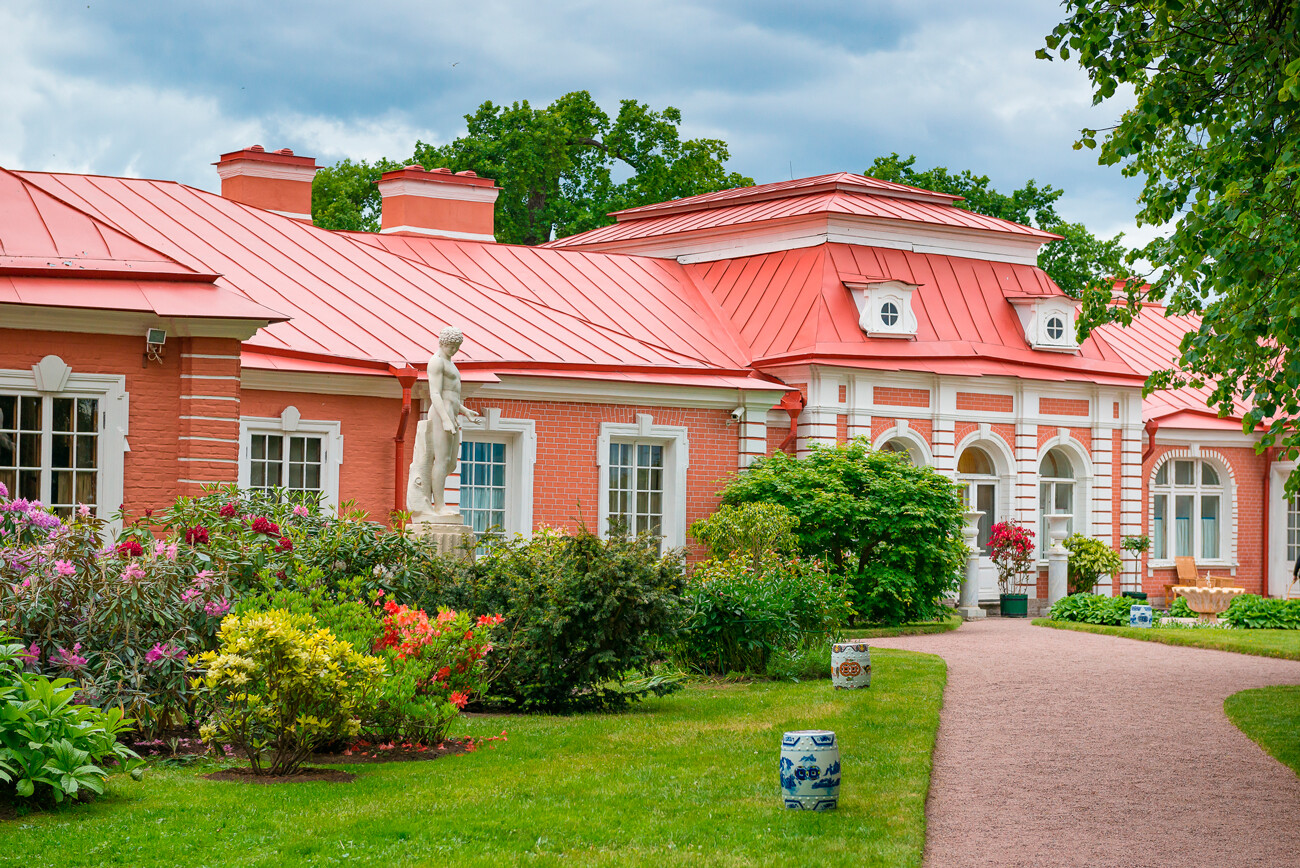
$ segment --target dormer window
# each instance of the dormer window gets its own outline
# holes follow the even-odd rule
[[[1076,353],[1079,347],[1076,337],[1075,323],[1077,302],[1065,296],[1021,296],[1008,299],[1016,309],[1025,332],[1026,339],[1032,349]]]
[[[912,311],[912,294],[917,286],[899,281],[883,281],[863,284],[846,284],[851,291],[859,313],[859,325],[869,337],[893,337],[907,339],[915,339],[917,331],[917,320]]]

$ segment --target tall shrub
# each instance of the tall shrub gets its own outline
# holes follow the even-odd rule
[[[889,624],[937,618],[942,613],[941,599],[958,588],[965,556],[962,500],[952,481],[929,468],[913,466],[897,454],[873,451],[862,439],[834,447],[815,445],[804,459],[779,453],[758,460],[721,491],[724,504],[764,502],[782,505],[799,519],[795,531],[803,555],[820,558],[851,583],[857,613],[866,621]]]
[[[1094,589],[1102,576],[1114,575],[1120,572],[1123,566],[1121,557],[1116,551],[1102,541],[1076,533],[1064,539],[1063,546],[1069,551],[1068,568],[1069,589],[1071,593],[1088,593]]]

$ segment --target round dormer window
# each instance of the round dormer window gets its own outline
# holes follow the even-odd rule
[[[1047,319],[1045,328],[1048,338],[1053,341],[1061,341],[1065,334],[1065,323],[1063,318],[1058,315],[1053,315]]]
[[[896,303],[891,301],[886,301],[881,305],[880,314],[882,323],[887,327],[895,327],[899,321],[900,316],[898,307]]]

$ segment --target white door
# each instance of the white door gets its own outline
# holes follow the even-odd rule
[[[1266,560],[1268,571],[1268,595],[1281,598],[1300,597],[1300,584],[1294,580],[1295,563],[1300,553],[1300,497],[1286,498],[1284,491],[1286,481],[1294,465],[1289,463],[1275,465],[1270,483],[1271,498],[1269,519],[1270,535]]]
[[[999,495],[999,482],[995,481],[971,481],[971,498],[975,509],[983,513],[979,523],[979,534],[976,541],[981,551],[980,566],[980,590],[979,595],[981,600],[996,600],[999,596],[996,566],[987,554],[992,525],[1002,520],[998,513]]]

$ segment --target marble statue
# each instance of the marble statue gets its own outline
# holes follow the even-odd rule
[[[448,326],[440,331],[438,352],[430,359],[427,370],[430,393],[430,406],[426,421],[419,422],[407,496],[407,508],[413,518],[437,521],[442,517],[459,518],[459,509],[447,505],[445,496],[446,480],[458,463],[461,440],[461,418],[478,419],[479,414],[463,405],[460,374],[453,360],[463,341],[463,334],[459,328]]]

